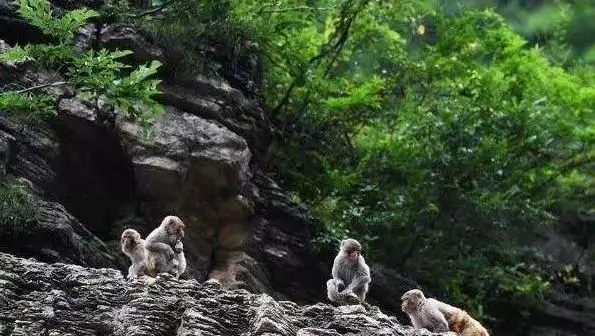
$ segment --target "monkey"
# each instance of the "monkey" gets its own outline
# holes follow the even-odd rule
[[[432,298],[426,298],[421,290],[414,289],[408,291],[401,296],[402,304],[402,311],[408,314],[412,323],[415,328],[425,328],[433,332],[454,332],[462,336],[489,336],[487,330],[476,320],[463,310],[447,304]]]
[[[132,263],[128,270],[127,279],[132,280],[146,274],[149,275],[154,267],[149,260],[149,255],[145,245],[145,240],[141,239],[141,235],[134,229],[126,229],[121,236],[121,251],[128,256]]]
[[[186,267],[186,259],[183,250],[183,243],[179,240],[178,240],[173,249],[175,254],[174,257],[174,266],[176,261],[178,266],[174,268],[176,278],[179,278],[181,274],[185,271]]]
[[[340,305],[361,304],[365,304],[366,295],[371,281],[370,272],[369,268],[361,254],[361,245],[357,240],[349,238],[341,241],[340,249],[334,260],[332,271],[332,279],[327,281],[327,295],[329,300]]]
[[[183,251],[183,245],[181,240],[184,236],[184,229],[185,225],[179,217],[170,215],[165,217],[162,221],[159,227],[153,230],[147,237],[145,243],[147,250],[149,251],[150,257],[154,259],[156,272],[160,273],[164,272],[173,273],[178,277],[186,269],[186,260]]]

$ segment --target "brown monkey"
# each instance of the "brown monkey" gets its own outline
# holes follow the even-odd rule
[[[145,243],[146,247],[150,254],[150,257],[155,260],[155,269],[157,273],[166,272],[174,273],[178,277],[186,269],[186,262],[183,250],[183,245],[181,241],[184,236],[184,224],[178,216],[166,216],[158,228],[154,229],[147,237]]]
[[[344,239],[341,243],[340,249],[334,260],[332,271],[332,279],[327,281],[327,295],[330,300],[340,305],[365,303],[366,295],[368,291],[368,287],[371,280],[369,268],[365,262],[364,258],[361,254],[361,245],[356,239]]]
[[[149,275],[153,275],[154,267],[150,262],[148,252],[145,246],[145,242],[137,231],[133,229],[126,229],[121,236],[121,251],[128,256],[133,264],[128,269],[127,279],[131,280],[146,274]]]
[[[482,325],[463,310],[431,298],[426,298],[421,290],[414,289],[408,291],[401,297],[402,303],[402,311],[408,314],[412,323],[415,328],[425,328],[433,332],[446,332],[451,331],[463,336],[489,336],[487,331]]]

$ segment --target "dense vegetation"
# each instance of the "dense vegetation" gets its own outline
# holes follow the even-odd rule
[[[253,93],[265,99],[278,132],[264,163],[299,200],[307,202],[324,223],[314,243],[322,252],[331,253],[343,235],[355,236],[365,244],[367,258],[390,266],[441,292],[441,296],[484,319],[496,315],[491,307],[512,299],[527,305],[545,296],[554,286],[571,287],[576,292],[593,295],[592,280],[579,273],[576,264],[553,270],[533,245],[534,234],[547,225],[559,225],[567,214],[594,213],[595,99],[595,27],[588,14],[595,12],[595,4],[589,1],[313,0],[252,1],[181,0],[164,2],[158,8],[133,16],[127,3],[112,1],[105,9],[120,19],[140,24],[159,41],[170,44],[168,56],[184,62],[174,73],[217,72],[199,52],[204,41],[219,41],[237,61],[247,54],[257,54],[262,62],[263,80]],[[96,88],[98,79],[114,84],[124,65],[115,62],[119,54],[96,52],[69,60],[77,87]],[[154,90],[154,81],[137,92],[115,91],[95,92],[95,97],[105,95],[125,111],[139,95],[146,104]],[[582,246],[588,248],[595,230],[570,221],[563,221],[569,231],[583,237]],[[105,77],[95,76],[95,70],[78,66],[83,57],[90,57],[106,69],[118,70]],[[33,52],[37,49],[14,49],[12,53]]]
[[[474,1],[444,7],[445,1],[282,1],[267,5],[257,1],[236,1],[229,16],[251,28],[265,55],[265,78],[262,91],[273,111],[272,116],[282,133],[277,150],[271,150],[270,162],[286,185],[294,190],[298,198],[309,203],[326,224],[316,241],[322,249],[332,249],[344,234],[364,240],[369,258],[385,263],[441,291],[443,295],[485,319],[492,314],[489,307],[510,300],[528,303],[545,296],[554,284],[590,292],[589,279],[581,278],[573,265],[565,265],[563,271],[549,268],[533,244],[534,234],[544,226],[558,223],[561,214],[593,211],[593,184],[595,76],[592,66],[590,35],[584,14],[594,9],[586,2],[550,2],[540,7],[524,6],[519,2],[493,2],[501,8],[468,8]],[[577,24],[586,29],[580,39],[575,33]],[[509,8],[523,9],[524,17]]]

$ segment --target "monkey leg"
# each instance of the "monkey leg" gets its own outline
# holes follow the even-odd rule
[[[360,300],[358,296],[350,290],[339,291],[338,288],[342,283],[338,283],[335,279],[331,279],[327,281],[327,296],[329,300],[339,305],[348,305],[359,304]]]
[[[331,279],[327,281],[327,296],[330,301],[336,303],[340,304],[339,299],[339,292],[337,286],[337,284],[334,279]]]
[[[365,301],[369,286],[368,283],[364,283],[359,286],[352,289],[353,293],[358,297],[361,302],[365,302]]]
[[[338,293],[342,296],[342,300],[345,304],[352,305],[356,305],[362,303],[362,302],[357,294],[354,293],[349,291],[344,291],[340,293]]]
[[[132,279],[136,278],[136,269],[135,271],[134,265],[131,265],[128,270],[127,279],[128,280],[134,280]]]

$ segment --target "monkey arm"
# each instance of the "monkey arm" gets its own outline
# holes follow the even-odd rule
[[[332,277],[337,287],[340,288],[339,291],[343,289],[339,287],[345,287],[345,282],[341,275],[340,271],[341,267],[338,256],[336,257],[333,264],[332,271]]]
[[[357,289],[362,287],[371,281],[371,279],[369,275],[362,275],[356,276],[346,289],[346,290],[353,291]]]
[[[179,239],[173,248],[173,249],[176,254],[179,254],[183,252],[183,244]]]
[[[356,289],[361,288],[371,281],[370,272],[368,266],[363,262],[363,258],[362,257],[361,262],[361,263],[355,274],[354,278],[348,286],[346,290],[350,290],[353,291]]]
[[[169,259],[173,258],[174,254],[175,254],[174,251],[171,246],[165,243],[157,242],[146,243],[146,247],[149,251],[156,252],[160,253],[164,255]]]
[[[132,280],[132,279],[136,278],[136,272],[134,266],[135,265],[131,265],[128,270],[127,278],[128,280]]]

